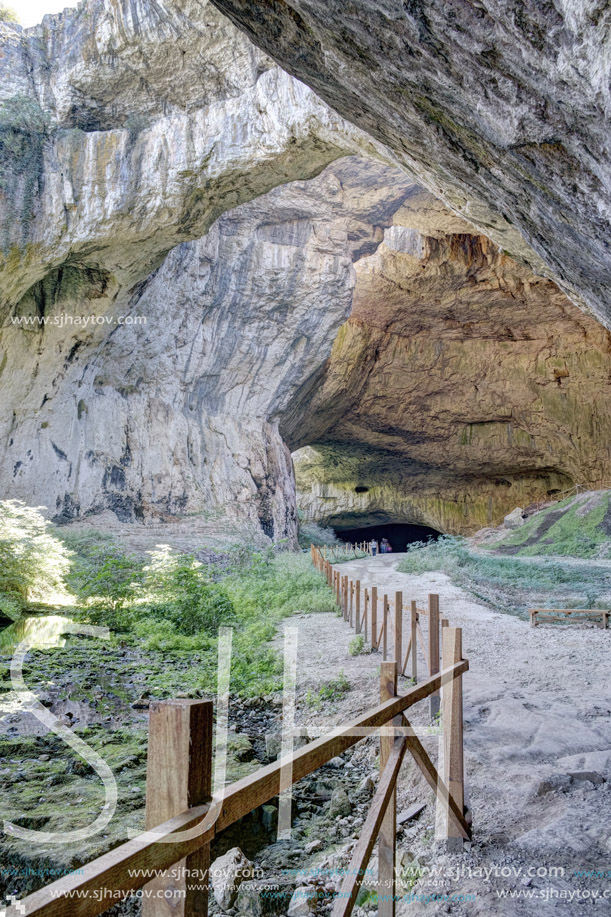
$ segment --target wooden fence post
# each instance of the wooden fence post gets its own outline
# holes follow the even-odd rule
[[[440,671],[439,667],[440,657],[439,630],[439,596],[435,594],[429,594],[429,632],[428,661],[429,677],[432,677]],[[440,701],[439,690],[430,696],[429,703],[429,713],[432,721],[438,713],[440,708]]]
[[[403,613],[402,602],[402,592],[395,592],[395,608],[394,631],[394,658],[399,670],[402,668],[402,617]]]
[[[349,576],[345,575],[343,585],[343,616],[344,622],[347,618],[348,604],[348,577]]]
[[[379,643],[378,641],[377,620],[377,587],[373,586],[371,588],[371,644],[373,649],[377,651]]]
[[[379,834],[378,849],[378,917],[394,917],[395,911],[396,811],[396,786],[385,812]],[[380,672],[380,701],[383,702],[397,695],[397,662],[382,662]],[[386,766],[395,738],[391,735],[380,737],[380,775]]]
[[[418,621],[417,604],[415,600],[411,600],[411,607],[411,670],[412,674],[411,676],[414,683],[417,683],[417,627]]]
[[[355,633],[358,634],[361,632],[360,609],[360,595],[361,585],[360,580],[357,579],[355,589]]]
[[[349,624],[351,628],[353,625],[353,618],[354,600],[354,596],[355,586],[354,581],[350,581],[350,603]]]
[[[460,813],[464,813],[464,766],[463,743],[463,696],[461,675],[449,681],[442,689],[443,707],[442,711],[444,752],[443,757],[443,780]],[[462,659],[462,629],[449,627],[443,628],[443,668],[449,667]],[[449,819],[449,812],[446,805],[446,825],[447,845],[450,850],[462,850],[463,840],[453,819]]]
[[[388,628],[389,606],[389,602],[386,593],[383,598],[383,660],[387,661],[388,639]]]
[[[364,609],[362,621],[362,625],[365,643],[367,641],[368,625],[369,595],[369,591],[367,586],[364,591]]]
[[[149,731],[147,764],[145,829],[150,829],[194,806],[200,805],[211,797],[212,765],[213,701],[176,699],[151,703],[149,714]],[[142,917],[204,917],[208,912],[208,873],[210,862],[210,845],[206,844],[179,862],[166,873],[162,873],[144,887],[152,893],[142,899]]]

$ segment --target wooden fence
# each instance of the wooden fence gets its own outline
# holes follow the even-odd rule
[[[408,611],[402,592],[396,591],[394,595],[380,594],[376,586],[364,587],[360,580],[352,580],[340,570],[335,569],[323,550],[311,545],[312,561],[317,570],[326,577],[329,586],[333,589],[338,607],[342,610],[344,620],[376,650],[382,652],[384,661],[391,659],[397,662],[398,674],[411,677],[415,684],[418,680],[419,655],[429,677],[439,671],[443,632],[449,625],[448,619],[441,616],[439,606],[439,595],[429,594],[427,608],[419,607],[413,599],[409,603],[407,640],[404,639],[404,611]],[[431,698],[431,708],[434,714],[439,710],[439,698]],[[427,621],[426,632],[422,627],[421,618]]]
[[[371,853],[378,839],[378,907],[380,917],[394,917],[397,894],[395,864],[397,779],[405,753],[409,752],[442,805],[448,846],[458,848],[470,835],[470,827],[465,817],[462,702],[462,676],[470,666],[462,659],[461,630],[447,626],[443,630],[442,663],[430,664],[428,677],[402,694],[396,690],[401,652],[400,631],[394,628],[394,660],[381,663],[380,703],[351,722],[226,787],[219,797],[211,797],[213,762],[213,701],[180,699],[150,704],[145,832],[84,866],[79,873],[65,876],[7,908],[7,916],[88,917],[100,914],[118,901],[118,895],[143,890],[143,917],[205,917],[208,911],[208,876],[211,840],[246,815],[279,795],[289,772],[291,786],[377,730],[380,735],[380,779],[333,911],[333,917],[348,917],[353,910]],[[404,712],[422,700],[440,698],[443,727],[443,776],[436,768]],[[349,613],[354,627],[366,627],[367,609],[360,613],[361,584],[341,580],[314,547],[311,553],[318,569],[326,574],[346,619]],[[373,631],[377,636],[374,607],[369,605]],[[384,597],[384,616],[390,602]],[[395,611],[402,604],[395,597]]]

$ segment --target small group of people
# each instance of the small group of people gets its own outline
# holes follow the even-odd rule
[[[379,551],[381,554],[392,553],[392,547],[387,538],[382,538],[381,542],[379,546]],[[370,544],[371,555],[376,556],[378,552],[378,543],[374,538]]]

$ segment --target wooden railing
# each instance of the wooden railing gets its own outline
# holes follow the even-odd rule
[[[326,545],[319,549],[324,560],[332,563],[336,563],[364,555],[371,554],[371,542],[350,543],[346,543]]]
[[[462,676],[468,669],[468,662],[462,659],[460,628],[444,628],[442,668],[403,694],[397,693],[398,656],[381,664],[380,703],[351,722],[226,787],[218,797],[211,797],[213,758],[213,701],[180,699],[150,704],[145,832],[82,867],[77,874],[67,875],[7,908],[7,915],[44,915],[48,917],[93,917],[117,903],[117,896],[143,890],[142,917],[187,917],[207,915],[210,844],[221,832],[258,807],[278,796],[285,785],[287,771],[292,785],[373,733],[380,732],[380,780],[342,887],[335,901],[333,917],[348,917],[352,912],[375,841],[379,841],[377,886],[380,917],[394,917],[396,901],[395,844],[397,779],[405,753],[409,752],[442,805],[445,835],[451,847],[462,846],[463,839],[470,838],[470,827],[465,817],[462,715]],[[443,778],[435,766],[404,712],[424,699],[438,697],[441,689],[443,731]],[[335,597],[345,605],[345,580]],[[328,563],[312,549],[317,567]]]

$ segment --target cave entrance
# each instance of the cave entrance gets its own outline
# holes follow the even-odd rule
[[[441,533],[434,529],[423,525],[397,523],[390,523],[362,527],[335,529],[337,537],[345,543],[356,543],[375,539],[379,544],[383,538],[387,539],[393,549],[393,553],[404,552],[407,545],[416,542],[425,542],[429,540],[437,540]]]

